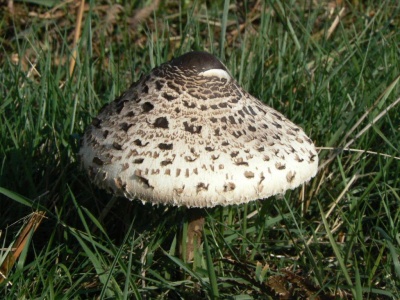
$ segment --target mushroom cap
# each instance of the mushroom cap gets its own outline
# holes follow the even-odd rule
[[[192,51],[194,52],[189,52],[178,57],[173,59],[169,64],[173,66],[177,67],[182,70],[189,70],[195,69],[199,72],[208,70],[213,69],[218,69],[223,70],[227,72],[226,68],[215,56],[203,51]]]
[[[84,133],[80,154],[83,166],[89,173],[91,180],[100,187],[120,196],[149,202],[192,207],[209,207],[244,203],[282,193],[289,189],[293,189],[316,175],[318,164],[318,157],[313,143],[303,130],[278,112],[244,91],[229,74],[225,66],[214,56],[206,52],[189,52],[152,70],[150,74],[140,79],[118,98],[101,109]]]

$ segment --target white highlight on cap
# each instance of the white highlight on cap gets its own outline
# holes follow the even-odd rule
[[[231,76],[224,70],[220,69],[212,69],[199,73],[199,75],[210,77],[214,76],[218,77],[222,79],[223,78],[227,79],[228,81],[231,80]]]

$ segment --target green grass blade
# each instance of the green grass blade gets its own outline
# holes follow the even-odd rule
[[[206,253],[206,261],[210,284],[211,299],[217,299],[219,296],[218,286],[217,281],[217,277],[215,272],[213,260],[207,239],[206,237],[204,240],[205,251]]]
[[[349,274],[347,268],[346,264],[340,250],[339,249],[333,236],[328,223],[325,217],[325,214],[319,201],[318,200],[318,205],[320,210],[322,222],[323,222],[326,232],[328,238],[333,251],[334,251],[335,255],[336,258],[340,266],[340,270],[341,270],[343,275],[345,278],[348,285],[352,291],[356,299],[356,292],[353,287],[353,283]]]

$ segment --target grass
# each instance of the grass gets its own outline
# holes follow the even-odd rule
[[[0,286],[1,297],[7,299],[37,298],[60,299],[206,299],[261,299],[282,297],[328,299],[400,299],[400,172],[399,45],[400,7],[396,1],[350,1],[336,26],[332,26],[342,7],[335,7],[331,16],[326,2],[311,6],[308,1],[268,1],[264,3],[221,1],[215,3],[167,1],[149,12],[144,11],[139,1],[121,2],[119,6],[91,4],[85,12],[75,69],[70,77],[69,68],[77,13],[73,4],[40,6],[27,2],[15,4],[14,18],[9,12],[0,24],[1,39],[0,104],[0,231],[1,243],[0,264],[8,254],[26,219],[33,211],[46,211],[46,217],[29,239],[16,263]],[[153,67],[191,49],[205,49],[219,56],[244,88],[303,127],[319,148],[320,168],[318,175],[305,186],[280,196],[253,202],[247,205],[208,209],[204,244],[191,265],[176,256],[180,229],[184,224],[184,210],[170,207],[156,207],[136,201],[115,198],[92,185],[77,161],[80,136],[101,107],[112,100]],[[39,15],[52,9],[57,15],[53,18],[44,18]],[[135,9],[145,17],[141,23],[133,17]]]

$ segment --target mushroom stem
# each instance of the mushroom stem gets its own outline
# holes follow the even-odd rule
[[[183,257],[185,254],[186,262],[191,262],[194,258],[194,254],[196,249],[198,249],[201,244],[202,240],[202,236],[203,228],[205,220],[204,215],[204,210],[200,208],[189,208],[187,211],[188,220],[187,235],[183,240],[186,244],[186,253],[182,253]]]

